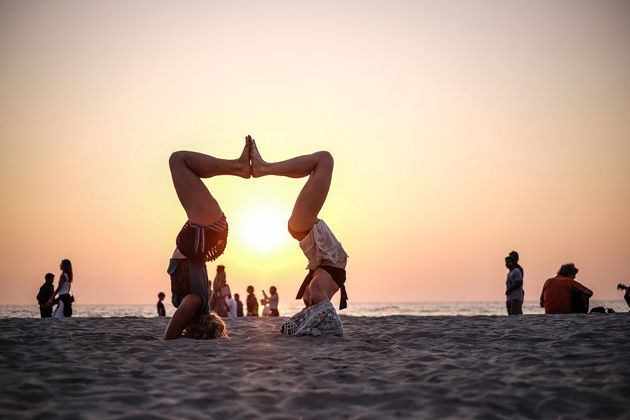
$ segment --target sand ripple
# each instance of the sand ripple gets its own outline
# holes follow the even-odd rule
[[[337,418],[378,419],[396,417],[435,418],[630,418],[630,314],[497,317],[342,317],[346,336],[342,338],[285,337],[275,333],[285,318],[227,319],[232,339],[208,341],[179,340],[165,343],[159,339],[168,319],[126,318],[75,318],[62,320],[0,319],[0,418],[122,418],[126,419],[173,418]]]

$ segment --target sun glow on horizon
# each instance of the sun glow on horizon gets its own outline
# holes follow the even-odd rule
[[[249,209],[243,213],[242,228],[240,234],[246,244],[257,251],[266,252],[272,251],[282,245],[282,243],[288,241],[288,237],[285,218],[271,208],[259,207]]]

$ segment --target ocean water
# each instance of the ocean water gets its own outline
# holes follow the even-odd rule
[[[379,303],[353,302],[349,301],[347,309],[338,312],[342,315],[357,316],[386,316],[401,315],[424,316],[501,316],[506,315],[505,302],[501,301],[475,302],[415,302]],[[82,317],[155,317],[157,313],[155,304],[121,305],[85,305],[75,304],[73,308],[73,316]],[[34,305],[5,305],[0,307],[0,318],[12,317],[25,318],[36,318],[40,316],[38,307]],[[613,301],[592,301],[590,307],[602,306],[613,309],[617,312],[628,312],[628,307],[623,299]],[[281,316],[289,316],[301,310],[303,306],[301,302],[296,300],[286,303],[281,302],[279,309]],[[544,312],[535,301],[526,301],[523,306],[523,314],[543,314]],[[167,316],[171,316],[175,309],[169,303],[165,302]]]

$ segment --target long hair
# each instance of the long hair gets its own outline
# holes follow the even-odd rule
[[[72,283],[73,279],[73,273],[71,261],[67,259],[63,259],[61,262],[61,267],[62,273],[66,273],[69,282]]]
[[[214,312],[211,312],[205,316],[205,314],[196,319],[186,327],[183,333],[183,337],[200,340],[203,340],[219,338],[227,338],[228,336],[227,328],[223,320]]]
[[[213,281],[212,288],[214,292],[219,293],[220,293],[221,289],[226,285],[226,276],[225,271],[220,271],[218,270],[216,275]]]

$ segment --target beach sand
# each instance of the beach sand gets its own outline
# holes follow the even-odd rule
[[[578,315],[502,317],[342,317],[346,336],[339,338],[286,337],[275,334],[284,318],[254,318],[226,319],[232,338],[207,341],[183,339],[166,342],[159,339],[169,319],[143,318],[0,319],[0,418],[231,418],[446,418],[630,418],[630,317],[629,313],[602,315]]]

